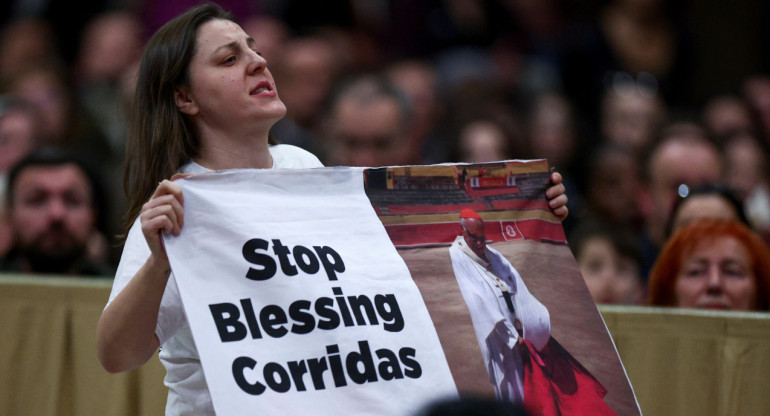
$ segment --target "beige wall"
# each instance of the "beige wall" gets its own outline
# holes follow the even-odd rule
[[[136,371],[117,375],[107,374],[96,359],[95,327],[111,288],[111,280],[96,280],[0,276],[0,415],[77,416],[135,416],[163,414],[166,392],[162,382],[164,371],[156,357]],[[602,307],[601,312],[614,339],[643,413],[647,415],[747,415],[770,414],[770,314],[703,313],[647,308]]]

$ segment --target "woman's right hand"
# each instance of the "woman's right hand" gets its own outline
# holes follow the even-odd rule
[[[155,259],[167,264],[168,260],[162,241],[161,233],[170,233],[174,235],[179,235],[184,222],[183,201],[182,191],[179,185],[169,180],[162,180],[147,203],[143,205],[140,217],[142,231],[149,246],[152,255]]]

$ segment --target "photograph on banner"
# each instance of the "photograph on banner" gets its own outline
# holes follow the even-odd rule
[[[459,392],[521,403],[537,414],[563,414],[632,415],[640,413],[633,391],[608,331],[585,285],[558,218],[550,211],[545,195],[551,172],[545,160],[373,168],[364,170],[366,194],[392,242],[405,262],[426,304]]]

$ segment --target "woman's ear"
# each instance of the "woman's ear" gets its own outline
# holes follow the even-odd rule
[[[175,88],[174,94],[175,102],[180,111],[184,114],[189,115],[195,115],[198,113],[199,109],[195,101],[189,93],[186,87],[182,86],[179,86]]]

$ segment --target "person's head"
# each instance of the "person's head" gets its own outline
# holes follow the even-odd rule
[[[753,121],[751,111],[748,104],[744,99],[737,95],[731,94],[725,94],[712,97],[706,102],[701,113],[702,123],[712,136],[719,138],[738,132],[754,130]]]
[[[508,159],[511,139],[508,136],[501,125],[492,120],[486,119],[477,119],[469,122],[460,128],[458,134],[459,162],[477,163],[498,161]]]
[[[64,145],[79,138],[74,137],[76,104],[67,68],[51,62],[44,64],[34,64],[14,74],[10,79],[8,85],[8,92],[27,104],[34,109],[40,122],[38,127],[41,141],[49,145],[57,146]]]
[[[586,206],[593,213],[612,222],[626,224],[636,229],[642,221],[642,212],[640,208],[640,200],[642,192],[642,182],[639,163],[630,150],[616,144],[608,143],[595,149],[588,159],[586,182],[584,186]]]
[[[622,83],[606,91],[603,100],[601,118],[601,130],[605,140],[627,148],[636,155],[642,155],[652,143],[655,133],[664,119],[666,110],[661,99],[654,90],[638,86],[632,83]]]
[[[640,273],[640,267],[642,260],[640,248],[635,236],[626,228],[593,221],[586,221],[579,224],[570,235],[569,242],[589,292],[596,303],[609,304],[639,304],[643,302],[645,290],[643,279]]]
[[[244,18],[241,24],[245,32],[254,38],[257,42],[258,47],[268,61],[273,62],[282,54],[283,48],[287,40],[291,35],[291,28],[282,20],[268,14],[253,14]]]
[[[681,229],[669,240],[659,256],[651,272],[649,282],[649,303],[653,305],[699,308],[712,308],[736,310],[768,310],[770,295],[770,250],[764,241],[740,222],[715,219],[701,219]]]
[[[25,17],[10,21],[0,29],[0,81],[5,82],[13,75],[33,64],[61,59],[51,22],[41,17]]]
[[[36,114],[29,106],[12,97],[0,97],[0,173],[5,173],[24,156],[33,150],[37,143],[39,130]],[[1,185],[0,190],[5,188]]]
[[[70,267],[85,255],[88,241],[96,230],[100,214],[103,210],[103,201],[101,188],[87,163],[57,148],[45,148],[31,153],[12,168],[8,176],[8,192],[6,200],[6,217],[12,230],[14,249],[25,262],[23,267],[35,272],[67,273]]]
[[[325,131],[328,155],[331,163],[349,166],[367,166],[371,167],[410,164],[415,158],[408,143],[409,126],[412,120],[411,110],[405,97],[384,78],[372,75],[364,75],[344,83],[334,96],[330,115],[326,121]]]
[[[511,401],[498,400],[492,397],[472,396],[467,395],[455,398],[442,398],[428,403],[415,414],[417,416],[522,416],[528,416],[529,414],[521,403],[515,403]]]
[[[136,60],[141,50],[142,40],[142,27],[141,23],[136,15],[127,11],[115,11],[98,15],[86,24],[79,46],[76,67],[78,83],[100,81],[117,82],[125,72]]]
[[[483,219],[478,213],[470,209],[465,209],[461,211],[460,218],[460,224],[463,230],[463,236],[466,243],[476,255],[483,259],[486,259],[486,234]]]
[[[535,99],[528,122],[529,145],[535,158],[546,158],[552,166],[568,166],[574,161],[577,143],[573,110],[565,96],[555,93],[547,93],[539,96]]]
[[[327,102],[342,65],[341,52],[337,50],[331,40],[321,35],[297,36],[287,40],[280,50],[279,59],[275,62],[277,70],[276,79],[281,85],[281,96],[288,109],[288,118],[304,128],[315,129],[323,112],[323,107]]]
[[[662,134],[661,140],[652,151],[648,160],[647,171],[651,210],[647,221],[654,239],[661,243],[665,232],[665,228],[680,186],[694,187],[702,184],[718,182],[722,176],[722,161],[721,156],[716,146],[708,140],[704,130],[699,126],[687,123],[680,123],[667,128]]]
[[[685,226],[699,219],[706,218],[713,218],[734,221],[739,221],[748,226],[742,202],[732,188],[719,184],[706,184],[693,188],[683,187],[679,196],[674,204],[667,229],[667,238]]]
[[[267,133],[272,125],[285,114],[286,108],[275,93],[275,85],[264,60],[255,49],[254,41],[232,19],[231,15],[215,4],[207,3],[189,10],[165,24],[148,41],[141,59],[131,111],[124,182],[129,205],[125,219],[127,225],[131,223],[160,180],[168,178],[183,164],[206,151],[223,132],[249,140],[256,134]]]
[[[743,199],[748,197],[760,186],[768,182],[769,171],[767,163],[770,156],[767,149],[756,135],[746,132],[742,132],[726,137],[722,144],[722,149],[725,161],[724,180],[738,192],[739,197]]]

